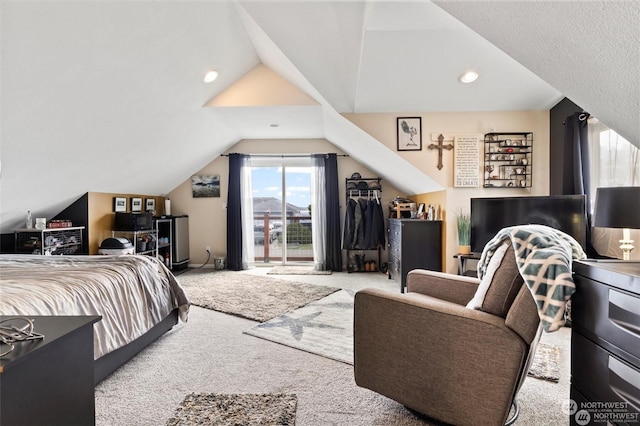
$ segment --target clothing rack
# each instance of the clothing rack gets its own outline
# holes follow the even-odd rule
[[[361,198],[365,197],[368,199],[376,199],[380,204],[381,194],[381,190],[365,190],[353,189],[351,190],[347,190],[347,198]]]
[[[347,252],[347,272],[381,272],[381,250],[385,243],[384,215],[382,211],[381,192],[382,194],[381,177],[369,178],[355,177],[345,178],[345,192],[347,204],[345,215],[345,224],[342,245]],[[354,210],[362,207],[362,203],[366,204],[371,213],[368,217],[371,222],[371,227],[367,224],[357,225],[366,227],[358,230],[353,227],[355,225]],[[365,251],[377,251],[377,261],[365,259]],[[371,246],[363,246],[362,234],[357,233],[367,232],[364,238],[364,245],[373,240],[375,244]],[[359,216],[364,221],[365,213]],[[376,221],[376,227],[373,226],[373,221]],[[356,245],[356,239],[360,245]]]

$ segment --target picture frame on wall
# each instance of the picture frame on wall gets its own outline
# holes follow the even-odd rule
[[[116,212],[126,212],[127,210],[127,201],[125,197],[114,197],[113,200],[113,211]]]
[[[142,198],[132,197],[131,200],[131,211],[134,212],[141,212],[142,210]]]
[[[193,175],[192,178],[192,194],[193,198],[212,197],[220,197],[220,175]]]
[[[147,212],[154,211],[155,213],[155,198],[147,198],[145,201],[145,211]]]
[[[422,140],[421,117],[397,117],[397,151],[418,151],[422,150]]]

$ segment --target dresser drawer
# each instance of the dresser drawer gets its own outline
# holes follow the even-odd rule
[[[572,298],[572,320],[576,328],[585,330],[588,335],[595,336],[611,344],[614,348],[609,348],[628,361],[635,364],[640,360],[640,299],[637,294],[633,294],[584,277],[579,277],[576,281],[576,292]],[[636,358],[630,358],[627,353]]]
[[[401,239],[402,228],[400,222],[396,220],[389,220],[388,223],[388,236],[389,242],[396,241],[400,241]]]
[[[640,370],[610,353],[575,331],[572,336],[571,360],[572,366],[572,374],[571,381],[573,386],[591,401],[598,401],[612,403],[619,402],[624,404],[624,412],[634,414],[636,419],[640,416]],[[574,374],[578,370],[583,374]]]

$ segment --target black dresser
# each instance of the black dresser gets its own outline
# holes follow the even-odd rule
[[[570,418],[570,425],[640,424],[640,262],[590,261],[575,261],[573,265],[576,293],[572,296],[571,399],[576,402]]]
[[[442,271],[442,221],[431,221],[415,219],[388,219],[389,277],[396,280],[400,286],[400,291],[405,292],[407,273],[414,269],[424,269],[436,271]]]

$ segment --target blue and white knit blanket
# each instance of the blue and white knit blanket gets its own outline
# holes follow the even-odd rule
[[[572,276],[572,260],[585,259],[586,255],[578,242],[573,238],[565,233],[550,227],[542,225],[520,225],[502,229],[485,246],[478,265],[478,277],[483,278],[491,257],[506,239],[510,239],[514,248],[517,266],[537,305],[543,329],[548,332],[555,331],[564,325],[564,314],[566,303],[575,291],[575,286]]]

